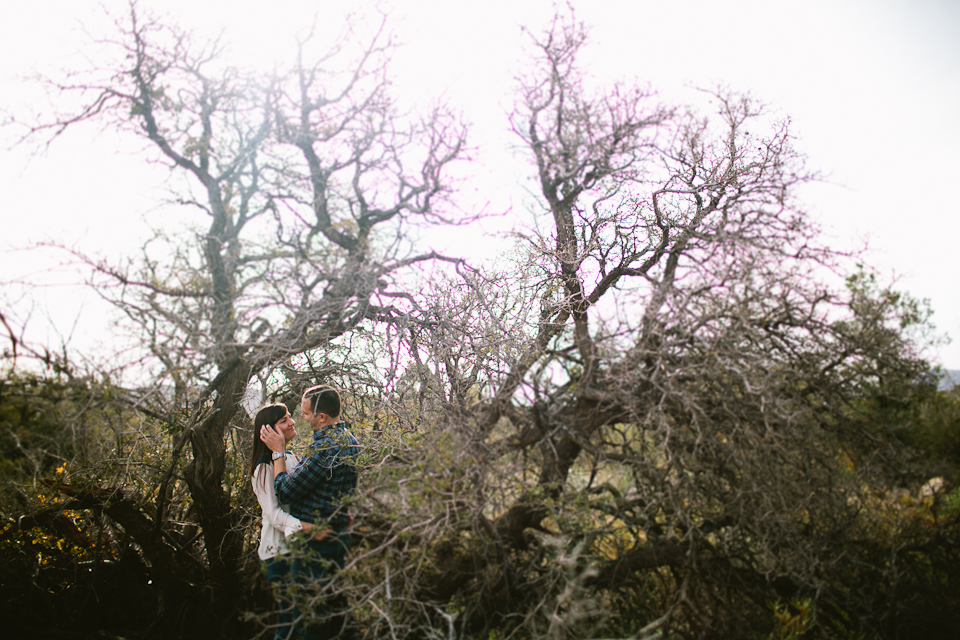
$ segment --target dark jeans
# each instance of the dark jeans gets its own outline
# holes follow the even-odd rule
[[[277,626],[274,636],[275,640],[285,640],[291,636],[291,626],[294,620],[293,607],[287,592],[289,587],[290,558],[288,554],[284,554],[265,560],[266,576],[272,587],[275,598],[278,604],[278,610],[276,622]]]
[[[341,534],[334,538],[319,542],[311,540],[294,545],[290,553],[266,561],[268,579],[272,584],[278,605],[276,640],[328,640],[334,638],[341,640],[351,640],[353,636],[349,621],[348,604],[344,594],[333,593],[336,589],[336,573],[344,567],[345,555],[350,543],[349,534]]]

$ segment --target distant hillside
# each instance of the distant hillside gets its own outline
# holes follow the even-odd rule
[[[938,385],[938,390],[948,390],[960,385],[960,370],[944,370],[943,375]]]

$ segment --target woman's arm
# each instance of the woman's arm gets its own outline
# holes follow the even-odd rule
[[[329,527],[301,521],[283,510],[277,500],[273,485],[274,470],[270,465],[262,464],[257,467],[252,478],[254,490],[260,504],[265,519],[275,528],[279,530],[287,537],[301,530],[317,541],[322,541],[329,537],[331,531]],[[295,465],[297,461],[296,455],[289,454],[282,459],[275,462],[283,462],[283,470],[288,470],[291,462]]]
[[[274,470],[270,465],[262,464],[257,466],[252,478],[253,488],[262,510],[264,519],[281,532],[287,537],[300,530],[310,533],[313,527],[304,527],[304,523],[284,511],[277,500],[273,485],[274,475]]]

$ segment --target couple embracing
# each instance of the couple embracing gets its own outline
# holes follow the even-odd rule
[[[311,640],[350,636],[345,597],[325,595],[320,591],[329,590],[334,574],[344,567],[346,553],[350,545],[349,516],[343,502],[355,489],[357,482],[356,458],[359,453],[358,443],[340,419],[340,397],[337,391],[328,386],[314,386],[304,392],[301,404],[303,416],[313,431],[313,438],[306,456],[301,460],[286,451],[286,444],[296,435],[294,421],[283,403],[265,406],[256,414],[250,470],[253,487],[262,509],[263,519],[258,555],[264,564],[279,606],[275,638]],[[304,541],[287,544],[301,530]]]

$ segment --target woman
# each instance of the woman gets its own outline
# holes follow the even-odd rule
[[[285,539],[300,530],[320,542],[330,534],[330,528],[321,528],[309,522],[303,522],[284,511],[277,500],[274,488],[274,469],[270,451],[259,436],[262,427],[266,426],[283,435],[287,443],[296,436],[295,423],[285,405],[279,403],[262,407],[255,417],[253,444],[250,460],[250,473],[254,491],[258,499],[263,516],[258,555],[265,565],[267,577],[277,592],[282,592],[281,585],[289,571],[289,562],[284,555],[290,552]],[[276,638],[285,638],[293,619],[292,607],[280,597]],[[285,461],[288,471],[292,471],[300,461],[293,453],[287,453]]]

